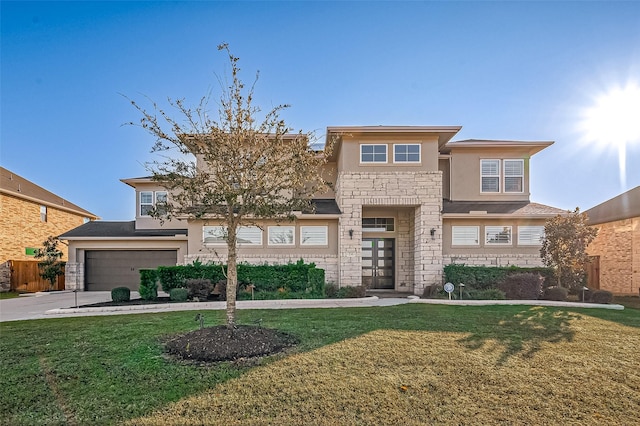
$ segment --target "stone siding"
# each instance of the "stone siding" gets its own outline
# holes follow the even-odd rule
[[[445,255],[443,258],[443,266],[451,264],[464,264],[468,266],[487,266],[506,267],[510,266],[527,267],[540,267],[544,266],[539,255],[527,254],[470,254],[468,255]]]
[[[596,226],[599,230],[597,238],[589,245],[587,252],[591,256],[600,256],[600,275],[599,279],[600,289],[607,290],[619,294],[631,294],[638,295],[640,290],[640,217],[601,224]]]
[[[78,262],[67,262],[65,266],[65,290],[73,290],[84,291],[84,275],[85,277],[84,268],[84,263]]]
[[[0,263],[9,260],[34,260],[33,256],[26,256],[25,247],[41,248],[44,241],[50,236],[56,236],[82,225],[84,221],[84,216],[75,214],[49,206],[47,206],[47,221],[42,223],[40,215],[40,204],[0,193],[0,230]],[[64,253],[63,260],[67,260],[67,246],[60,243],[59,248]]]
[[[0,292],[9,292],[11,289],[11,268],[8,260],[0,265]]]

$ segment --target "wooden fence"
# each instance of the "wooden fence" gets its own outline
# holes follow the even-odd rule
[[[32,292],[45,291],[50,289],[50,282],[44,279],[40,276],[40,272],[37,261],[9,261],[10,271],[11,271],[10,280],[10,285],[11,291],[28,292]],[[59,276],[53,290],[64,290],[65,286],[65,277],[64,274]]]

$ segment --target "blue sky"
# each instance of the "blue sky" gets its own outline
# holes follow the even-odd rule
[[[244,80],[249,83],[258,69],[261,77],[256,87],[256,103],[266,109],[285,102],[293,106],[282,115],[293,128],[323,133],[327,126],[354,125],[463,125],[456,139],[554,140],[556,144],[533,157],[531,168],[531,200],[566,209],[587,209],[640,184],[640,140],[627,141],[626,176],[621,180],[616,140],[586,141],[579,124],[586,109],[611,88],[640,84],[640,2],[106,2],[1,2],[1,104],[0,165],[108,220],[132,220],[135,214],[134,191],[118,179],[147,175],[143,163],[153,158],[149,152],[154,140],[139,128],[121,125],[140,117],[122,95],[144,102],[147,97],[162,104],[168,98],[185,98],[194,104],[211,89],[214,100],[219,89],[216,75],[223,75],[228,68],[226,56],[216,50],[217,43],[228,42],[234,54],[240,57]]]

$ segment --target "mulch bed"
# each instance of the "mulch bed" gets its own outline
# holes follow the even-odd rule
[[[134,305],[151,305],[156,304],[179,303],[197,303],[199,302],[182,301],[184,302],[173,301],[168,297],[159,297],[154,300],[147,300],[139,298],[124,302],[119,302],[109,301],[91,304],[81,305],[80,308],[99,307],[129,306]],[[206,301],[219,301],[218,296],[212,296]]]
[[[237,325],[233,328],[227,328],[224,324],[219,326],[209,327],[182,334],[171,338],[165,342],[165,350],[171,355],[183,360],[211,362],[224,361],[234,361],[251,358],[261,357],[278,353],[297,344],[298,340],[293,336],[279,331],[258,326]]]

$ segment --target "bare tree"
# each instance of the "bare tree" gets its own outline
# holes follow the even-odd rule
[[[313,195],[327,190],[328,184],[321,175],[321,169],[326,160],[330,147],[325,147],[325,154],[311,149],[312,135],[301,131],[294,133],[279,114],[290,105],[279,105],[262,115],[259,107],[253,105],[254,86],[258,79],[257,74],[252,87],[246,88],[239,75],[238,58],[231,53],[227,44],[220,44],[218,50],[226,51],[231,67],[231,81],[220,81],[221,95],[218,104],[217,118],[211,118],[208,106],[209,96],[204,96],[194,110],[185,105],[184,99],[167,101],[176,117],[154,104],[152,110],[147,110],[134,101],[130,101],[142,115],[139,125],[155,137],[156,141],[151,152],[167,153],[157,160],[147,164],[153,178],[168,190],[169,194],[166,201],[156,205],[150,214],[158,219],[219,219],[224,227],[228,252],[227,256],[226,317],[228,327],[234,327],[236,312],[237,266],[237,232],[240,226],[259,225],[262,219],[294,220],[294,212],[312,208],[310,200]],[[169,152],[174,149],[173,157]]]
[[[541,256],[545,265],[555,268],[558,286],[575,287],[579,285],[586,272],[585,265],[589,260],[586,250],[597,234],[597,229],[587,226],[587,215],[576,208],[573,212],[569,211],[564,215],[558,215],[545,223],[545,235],[541,251]]]

